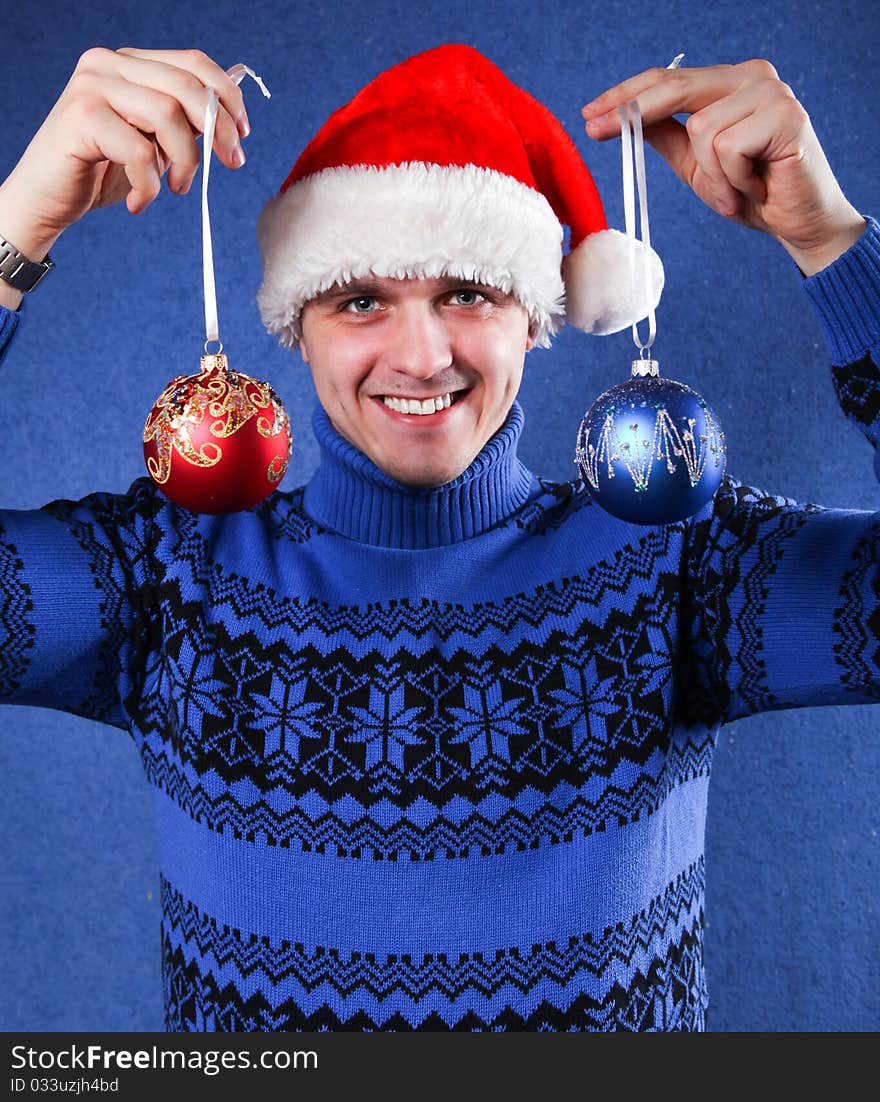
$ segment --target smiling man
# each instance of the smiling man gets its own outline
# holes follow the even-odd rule
[[[464,284],[454,277],[359,281],[317,295],[304,306],[299,344],[303,360],[310,365],[317,395],[334,428],[396,481],[410,486],[439,486],[461,475],[505,421],[520,386],[525,354],[533,345],[527,312],[514,296],[483,284]]]
[[[516,455],[525,415],[516,398],[528,350],[546,347],[565,319],[588,334],[614,332],[643,316],[648,303],[633,296],[625,240],[607,228],[590,174],[558,120],[473,48],[445,44],[381,74],[327,121],[259,218],[264,279],[257,298],[266,327],[309,364],[318,397],[312,421],[321,461],[311,480],[232,517],[199,516],[172,505],[146,476],[122,494],[99,493],[27,512],[0,511],[0,699],[83,714],[130,732],[154,792],[161,860],[163,989],[169,1031],[705,1030],[708,1000],[703,958],[705,820],[715,741],[722,723],[765,710],[880,699],[880,595],[876,582],[880,514],[799,505],[726,477],[715,499],[689,520],[651,528],[627,524],[596,508],[583,482],[553,483],[528,470]],[[772,234],[801,267],[805,295],[827,337],[841,409],[875,446],[879,442],[880,227],[846,202],[801,107],[767,62],[641,73],[585,108],[591,136],[613,137],[616,105],[638,95],[648,136],[701,198],[719,212]],[[170,148],[191,155],[207,83],[220,89],[230,135],[240,95],[214,61],[185,51],[89,51],[84,95],[102,88],[106,110],[62,111],[64,126],[44,128],[0,194],[0,231],[42,248],[29,203],[44,185],[86,210],[93,188],[77,193],[78,151],[126,145],[108,106],[140,93],[139,119]],[[0,357],[21,322],[14,303],[0,311]],[[168,88],[182,96],[178,114],[169,114]]]
[[[257,233],[265,272],[257,299],[265,326],[309,363],[319,400],[334,429],[398,483],[415,487],[439,486],[462,475],[508,418],[520,385],[525,353],[535,346],[546,349],[565,321],[596,335],[619,331],[642,317],[658,302],[664,277],[659,257],[608,226],[593,178],[567,132],[545,106],[512,83],[476,49],[449,44],[417,55],[381,74],[327,120],[299,156],[281,188],[260,214]],[[410,403],[441,399],[444,411],[429,406],[416,413]],[[570,227],[569,252],[563,256],[563,226]]]

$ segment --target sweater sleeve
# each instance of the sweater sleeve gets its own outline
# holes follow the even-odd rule
[[[880,702],[880,512],[828,508],[768,493],[726,476],[714,499],[690,521],[684,564],[682,661],[679,670],[679,698],[685,720],[708,723],[725,722],[759,712],[813,706]],[[802,282],[829,347],[834,388],[846,418],[859,428],[876,450],[880,429],[880,225],[870,217],[862,237],[832,265]]]
[[[144,677],[143,667],[156,620],[151,546],[156,499],[150,478],[136,479],[125,494],[94,493],[78,501],[57,500],[34,510],[0,510],[0,703],[24,704],[59,709],[129,730],[128,705],[138,698]],[[21,314],[0,307],[0,362],[13,339]]]
[[[0,305],[0,364],[1,366],[7,352],[13,341],[23,315],[22,310],[14,311]]]

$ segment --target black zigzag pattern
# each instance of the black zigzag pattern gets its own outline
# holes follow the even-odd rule
[[[298,847],[304,852],[333,853],[340,857],[379,860],[433,860],[438,857],[463,858],[476,854],[484,856],[571,841],[576,834],[588,835],[612,825],[625,825],[657,810],[675,787],[687,780],[709,775],[714,747],[714,737],[708,733],[699,741],[673,741],[659,779],[643,772],[637,773],[629,786],[606,785],[594,801],[577,792],[563,806],[548,801],[526,813],[513,806],[497,819],[490,820],[477,811],[452,819],[439,811],[429,824],[422,826],[401,810],[399,821],[385,827],[366,813],[353,821],[330,810],[313,818],[297,803],[284,812],[273,810],[266,801],[244,805],[228,789],[213,799],[201,785],[189,783],[185,771],[170,762],[165,752],[155,755],[146,745],[140,752],[148,780],[166,793],[197,822],[220,833],[230,832],[234,838],[285,848]]]
[[[592,504],[592,497],[586,484],[580,479],[558,483],[536,476],[543,492],[516,513],[512,519],[517,526],[533,535],[544,536],[558,529],[568,522],[573,514],[582,508]]]
[[[202,601],[178,606],[164,633],[163,651],[155,655],[138,708],[137,726],[164,741],[182,763],[194,765],[200,775],[212,769],[227,782],[248,778],[262,790],[281,783],[293,796],[315,790],[329,801],[349,792],[366,805],[385,794],[424,798],[439,806],[456,792],[477,799],[490,788],[512,798],[529,787],[548,794],[562,781],[578,786],[596,772],[609,776],[623,762],[639,765],[668,750],[672,715],[672,640],[668,612],[675,602],[675,575],[659,574],[656,594],[638,597],[631,612],[610,610],[601,626],[590,621],[586,608],[573,628],[550,629],[540,641],[525,635],[509,652],[493,645],[477,658],[461,647],[447,654],[434,647],[419,655],[402,646],[391,657],[372,650],[357,657],[344,645],[327,654],[284,636],[267,645],[254,633],[231,634],[224,622],[208,622]],[[505,635],[509,640],[519,610],[512,606]],[[544,615],[545,632],[554,617]]]
[[[252,512],[262,520],[264,530],[274,539],[300,544],[328,532],[303,511],[302,505],[305,489],[305,485],[286,493],[274,493],[253,508]]]
[[[180,581],[170,578],[159,593],[171,627],[187,618],[182,589],[194,589],[205,603],[226,613],[235,622],[254,618],[266,634],[282,632],[297,636],[314,633],[323,637],[345,632],[352,643],[370,639],[395,640],[405,636],[418,639],[430,631],[433,639],[444,642],[457,635],[478,641],[488,633],[505,633],[517,628],[542,628],[546,617],[566,619],[584,607],[597,608],[610,593],[626,597],[654,585],[659,563],[675,555],[681,536],[680,526],[669,525],[647,530],[640,539],[617,550],[612,561],[601,560],[592,566],[586,579],[575,574],[538,586],[526,593],[511,594],[502,601],[487,601],[466,605],[425,597],[417,601],[403,598],[360,605],[331,606],[323,601],[289,597],[232,571],[211,559],[209,549],[193,518],[177,512],[174,531],[167,536],[183,574]]]
[[[839,402],[845,414],[864,427],[870,427],[875,423],[880,415],[880,371],[870,355],[866,355],[859,360],[847,365],[831,367],[834,388]],[[871,440],[875,447],[877,441]]]
[[[489,999],[509,983],[525,994],[544,978],[566,985],[581,971],[599,978],[616,961],[628,966],[636,953],[670,941],[669,932],[692,913],[699,913],[704,891],[704,863],[702,857],[627,924],[620,922],[597,938],[589,933],[571,937],[565,945],[550,942],[535,945],[527,953],[515,948],[498,948],[492,956],[478,952],[449,958],[444,952],[430,953],[414,960],[410,954],[391,954],[379,961],[373,952],[342,953],[333,947],[319,947],[308,953],[302,944],[283,941],[274,946],[267,938],[247,937],[203,914],[162,878],[163,917],[165,934],[174,929],[187,942],[189,956],[194,948],[203,959],[210,952],[219,967],[230,962],[245,977],[260,971],[273,987],[292,979],[308,993],[325,983],[345,997],[360,989],[381,1000],[399,992],[416,1001],[434,990],[454,1000],[470,989]]]
[[[95,493],[78,502],[61,498],[42,507],[44,511],[67,526],[88,557],[89,566],[101,595],[102,644],[91,688],[73,712],[102,722],[118,707],[123,656],[130,645],[145,648],[150,634],[148,609],[152,603],[155,538],[146,538],[155,508],[156,491],[147,477],[136,481],[126,495]],[[133,578],[139,574],[150,580],[135,586]]]
[[[32,616],[33,606],[30,588],[23,579],[24,565],[15,546],[2,538],[6,531],[0,524],[0,699],[13,693],[20,685],[29,664],[34,646],[36,631]]]
[[[686,724],[701,723],[711,726],[757,712],[783,708],[787,705],[768,687],[760,623],[769,583],[784,553],[785,546],[813,513],[824,511],[822,507],[764,493],[726,475],[717,493],[713,513],[695,522],[683,565],[688,575],[683,619],[689,626],[688,666],[679,668],[683,686],[677,697]]]
[[[488,954],[426,954],[416,961],[408,954],[391,954],[381,961],[372,952],[341,954],[337,949],[320,947],[308,954],[301,944],[283,941],[273,948],[268,938],[248,937],[201,914],[163,882],[163,981],[168,1031],[501,1031],[702,1030],[706,997],[702,955],[704,869],[702,858],[630,922],[606,929],[601,936],[572,936],[564,946],[548,941],[522,953],[514,947]],[[507,984],[527,993],[543,980],[569,985],[574,977],[583,975],[585,991],[565,1009],[546,1002],[525,1016],[511,1007],[489,1021],[471,1009],[451,1024],[434,1012],[415,1024],[398,1012],[379,1022],[360,1010],[341,1020],[326,1004],[313,1014],[305,1014],[291,997],[272,1010],[261,992],[244,1000],[231,982],[220,990],[212,972],[202,973],[194,960],[187,964],[182,949],[171,944],[170,930],[178,930],[203,954],[210,952],[220,966],[231,961],[242,975],[263,974],[274,988],[292,979],[308,992],[326,983],[356,1006],[358,994],[380,1000],[402,994],[416,1001],[435,991],[450,999],[490,999]],[[626,969],[636,955],[658,945],[667,946],[664,956],[654,953],[646,973],[638,969],[626,987],[615,983],[601,1000],[589,996],[590,986],[618,961]],[[680,924],[681,935],[669,937]]]
[[[878,566],[878,549],[880,545],[880,523],[871,526],[853,550],[854,565],[843,578],[839,592],[842,602],[835,610],[833,625],[834,652],[841,669],[841,680],[843,684],[862,693],[866,692],[880,699],[880,687],[877,683],[877,670],[880,666],[880,570]],[[870,613],[865,607],[866,578],[873,597]]]

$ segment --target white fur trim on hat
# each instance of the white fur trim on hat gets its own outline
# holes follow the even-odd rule
[[[283,346],[295,348],[301,335],[300,316],[303,305],[318,293],[359,278],[434,278],[445,275],[488,284],[515,296],[527,310],[536,346],[547,348],[565,317],[565,292],[562,277],[562,227],[544,194],[503,173],[473,165],[446,166],[410,161],[401,165],[332,167],[307,176],[267,202],[256,225],[264,277],[256,298],[266,330],[279,334]]]
[[[659,302],[664,283],[664,270],[659,255],[651,248],[649,253],[642,241],[631,242],[627,235],[615,229],[606,229],[586,236],[575,249],[564,257],[562,269],[566,295],[566,317],[568,322],[582,331],[596,335],[605,335],[617,332],[648,316],[649,310],[656,307]],[[649,264],[647,287],[645,267],[646,256]]]

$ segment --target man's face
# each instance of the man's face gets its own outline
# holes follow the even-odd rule
[[[514,298],[486,285],[447,277],[403,280],[370,278],[332,289],[307,302],[302,314],[300,352],[310,367],[320,402],[336,430],[397,482],[419,486],[439,486],[454,479],[465,470],[505,420],[520,385],[525,353],[533,346],[526,309]],[[400,412],[401,400],[437,399],[434,413]],[[397,409],[388,406],[387,398],[397,399]]]

